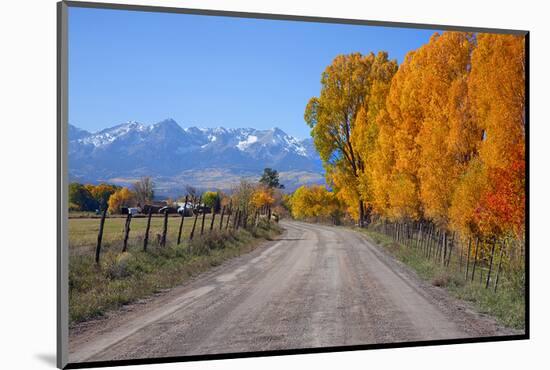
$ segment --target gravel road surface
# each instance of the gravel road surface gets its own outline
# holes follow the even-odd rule
[[[266,243],[248,254],[232,259],[180,286],[112,313],[104,319],[86,323],[70,330],[69,362],[95,361],[302,348],[504,335],[517,333],[500,326],[491,318],[474,312],[468,304],[451,298],[445,291],[421,281],[414,273],[368,241],[363,235],[345,228],[324,226],[284,220],[281,225],[287,230],[276,240]]]

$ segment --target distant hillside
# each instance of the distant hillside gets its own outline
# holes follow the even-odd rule
[[[105,181],[125,185],[142,176],[152,176],[157,184],[159,194],[176,195],[181,193],[185,184],[189,184],[202,188],[227,190],[242,178],[257,179],[265,167],[277,168],[281,175],[281,181],[289,191],[303,184],[323,183],[323,171],[320,159],[314,149],[311,139],[300,140],[289,135],[280,129],[258,130],[250,128],[227,129],[223,128],[182,128],[171,118],[153,125],[145,125],[134,121],[91,133],[69,124],[69,176],[71,181],[90,182],[94,183]]]

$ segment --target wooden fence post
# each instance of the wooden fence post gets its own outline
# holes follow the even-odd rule
[[[149,236],[150,227],[151,221],[152,211],[152,207],[149,208],[147,223],[144,239],[144,244],[143,249],[145,253],[147,251],[147,247]]]
[[[241,217],[241,213],[242,213],[241,209],[238,209],[235,218],[235,224],[234,228],[237,230],[239,229],[240,225]]]
[[[503,252],[506,246],[506,244],[507,243],[503,242],[500,247],[500,253],[499,262],[497,270],[495,284],[494,288],[494,292],[496,293],[498,285],[500,274],[503,256],[504,253]]]
[[[227,206],[223,206],[220,218],[220,222],[219,229],[222,230],[223,224],[224,215],[226,207]]]
[[[448,242],[447,237],[447,231],[444,231],[443,235],[442,252],[442,256],[441,254],[442,259],[442,263],[444,267],[446,263],[447,253],[447,246]]]
[[[232,201],[230,201],[230,203],[228,211],[227,219],[225,229],[227,230],[229,227],[230,219],[233,211],[232,208]]]
[[[425,253],[427,259],[429,259],[430,255],[430,249],[431,241],[433,237],[433,225],[430,225],[430,227],[428,233],[426,237],[425,248],[426,252]]]
[[[418,249],[422,249],[421,245],[422,239],[422,227],[423,225],[421,221],[418,226],[418,229],[416,241],[416,248]]]
[[[467,255],[466,266],[466,270],[465,274],[466,280],[468,279],[469,267],[470,260],[471,246],[471,237],[469,237],[468,240],[468,248]]]
[[[132,219],[132,215],[129,211],[127,218],[126,219],[124,233],[123,247],[122,252],[126,252],[127,250],[127,244],[129,236],[130,230],[130,224]]]
[[[167,236],[168,216],[168,211],[166,210],[164,214],[163,232],[162,233],[161,241],[160,245],[165,248]]]
[[[452,251],[454,246],[455,238],[455,232],[453,232],[449,245],[448,254],[447,256],[446,267],[449,267],[451,259]]]
[[[107,211],[108,207],[106,206],[105,205],[100,222],[99,230],[98,235],[96,248],[95,255],[95,260],[96,264],[98,264],[100,259],[100,254],[102,241],[104,225]]]
[[[204,208],[203,206],[202,213],[201,230],[200,235],[202,236],[204,232],[204,228],[206,213]]]
[[[496,246],[496,241],[493,240],[491,252],[489,268],[488,272],[487,277],[485,288],[487,289],[489,286],[490,282],[490,278],[492,270],[493,261],[495,248]]]
[[[463,258],[464,249],[462,244],[462,247],[461,248],[462,241],[459,236],[458,244],[457,248],[461,249],[460,250],[459,261],[459,272],[462,272]]]
[[[437,259],[439,263],[440,258],[441,260],[443,255],[444,249],[444,245],[446,242],[446,233],[445,231],[440,235],[439,248],[438,250],[439,252]]]
[[[210,232],[212,232],[214,226],[215,218],[216,214],[214,208],[212,211],[212,217],[210,227]]]
[[[198,213],[196,213],[195,216],[192,228],[190,233],[189,240],[191,240],[193,239],[196,226],[198,217]]]
[[[484,268],[480,267],[480,275],[479,284],[481,285],[483,281],[483,269]]]
[[[199,212],[195,212],[195,204],[193,208],[193,209],[195,213],[195,217],[192,229],[190,235],[189,240],[191,240],[193,239],[196,226]],[[199,199],[199,205],[200,205],[202,198],[202,196],[200,196]]]
[[[471,280],[472,282],[474,281],[475,271],[477,263],[479,248],[479,237],[476,237],[476,242],[474,258],[472,270]]]
[[[432,248],[432,244],[434,239],[434,231],[435,226],[432,224],[431,223],[429,233],[427,237],[426,246],[426,256],[428,260],[430,259],[431,255]]]
[[[231,228],[234,229],[236,228],[236,224],[239,210],[238,207],[235,211],[235,214],[233,215],[233,219],[231,223]]]
[[[437,244],[439,240],[439,230],[434,227],[434,231],[432,235],[432,237],[430,241],[430,245],[428,257],[431,261],[432,258],[434,258],[435,253],[437,250]]]
[[[188,195],[186,195],[185,200],[184,207],[183,207],[184,209],[181,215],[181,217],[178,234],[177,245],[179,245],[181,241],[181,237],[183,229],[184,221],[185,217],[185,213],[187,209]]]

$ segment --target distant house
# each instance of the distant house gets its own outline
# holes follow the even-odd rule
[[[177,213],[177,208],[168,206],[164,206],[159,209],[158,212],[164,214],[164,213],[173,214]]]
[[[193,212],[193,206],[189,201],[186,205],[184,202],[179,202],[178,205],[177,212],[181,215],[188,216],[192,216]]]
[[[154,213],[154,214],[159,212],[159,210],[164,206],[160,205],[147,204],[142,207],[142,213],[145,214],[149,214],[149,212]]]

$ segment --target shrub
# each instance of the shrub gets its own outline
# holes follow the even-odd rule
[[[131,257],[130,253],[125,252],[117,256],[112,254],[105,256],[105,273],[106,277],[112,280],[125,278],[131,275],[129,267],[129,261]]]

